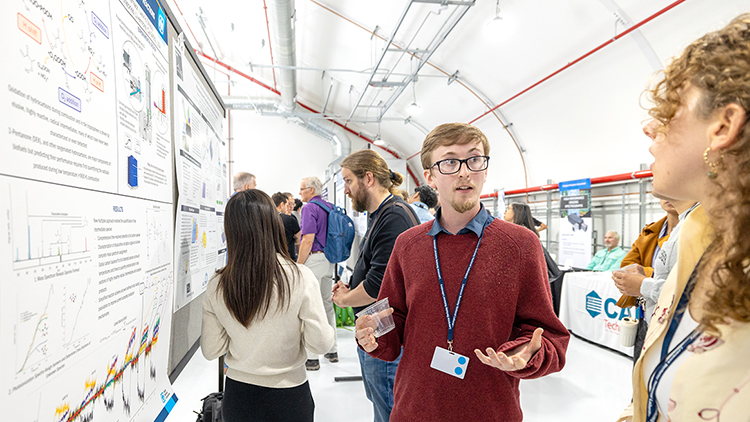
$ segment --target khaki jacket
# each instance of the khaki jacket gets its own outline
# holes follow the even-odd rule
[[[705,335],[696,340],[693,354],[684,361],[677,371],[670,394],[669,419],[673,422],[713,420],[717,421],[750,422],[750,329],[750,324],[733,321],[728,325],[719,326],[721,333],[721,340]],[[638,422],[646,421],[648,395],[643,370],[644,359],[650,354],[660,353],[663,340],[675,309],[689,278],[704,252],[715,236],[703,208],[698,206],[683,223],[679,240],[678,261],[668,277],[651,320],[641,356],[635,366],[633,373],[634,402],[631,408],[623,414],[620,420]],[[661,417],[659,422],[666,422],[667,418]]]

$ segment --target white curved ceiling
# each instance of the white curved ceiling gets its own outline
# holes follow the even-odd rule
[[[416,87],[410,85],[385,114],[381,124],[374,123],[374,111],[367,115],[373,123],[349,122],[348,127],[372,139],[379,130],[388,147],[406,159],[419,151],[425,133],[440,123],[455,121],[469,122],[484,114],[490,106],[506,103],[474,123],[490,138],[493,159],[488,186],[512,189],[580,178],[636,171],[641,163],[649,163],[648,143],[640,128],[647,116],[642,95],[660,65],[705,32],[720,28],[739,13],[750,11],[750,0],[717,1],[711,0],[499,0],[501,22],[494,31],[488,24],[496,13],[496,1],[477,0],[421,69]],[[297,101],[327,114],[343,116],[343,124],[369,81],[370,74],[408,1],[296,0],[295,6]],[[195,48],[273,87],[275,83],[273,41],[270,45],[265,7],[274,0],[228,0],[209,2],[196,0],[167,0]],[[455,7],[421,3],[412,5],[393,42],[399,47],[418,44]],[[232,76],[232,93],[271,99],[277,95],[241,77]],[[653,15],[658,16],[532,88],[528,88]],[[362,102],[373,106],[388,97],[394,88],[369,88]],[[394,72],[407,74],[419,61],[405,54]],[[207,60],[203,62],[220,89],[228,79]],[[413,91],[423,111],[411,117],[406,108],[413,100]],[[422,177],[418,155],[408,162],[414,173]],[[458,80],[448,85],[448,78],[458,70]],[[366,116],[359,110],[354,116]]]

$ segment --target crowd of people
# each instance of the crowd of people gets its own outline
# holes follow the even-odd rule
[[[450,122],[434,128],[423,141],[421,159],[426,186],[418,187],[411,195],[398,189],[403,180],[374,150],[361,150],[341,161],[341,176],[354,210],[367,213],[367,226],[349,283],[333,282],[334,265],[325,257],[328,203],[321,196],[322,182],[314,176],[301,180],[299,204],[292,195],[280,192],[270,196],[257,189],[254,175],[238,174],[224,217],[229,263],[210,280],[205,297],[201,346],[206,359],[226,355],[227,379],[224,407],[225,420],[312,421],[314,404],[304,371],[319,369],[319,354],[333,362],[338,360],[333,303],[359,311],[380,299],[389,299],[390,309],[356,319],[355,334],[367,398],[372,402],[375,421],[450,420],[523,420],[518,389],[520,379],[538,378],[563,369],[570,334],[554,313],[549,281],[559,270],[539,240],[538,227],[525,204],[511,204],[502,220],[491,217],[479,200],[490,165],[490,143],[478,127]],[[742,14],[723,29],[700,37],[666,67],[662,77],[649,92],[653,103],[644,132],[651,140],[653,192],[668,215],[644,228],[627,253],[619,244],[621,235],[611,230],[604,235],[605,248],[592,257],[590,270],[611,271],[613,282],[623,295],[620,306],[636,306],[640,322],[633,373],[633,400],[619,420],[640,422],[710,420],[747,421],[750,411],[750,241],[744,232],[750,222],[750,17]],[[395,329],[376,338],[377,319],[392,316]]]

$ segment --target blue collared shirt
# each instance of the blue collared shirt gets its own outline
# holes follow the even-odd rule
[[[420,221],[420,223],[424,223],[432,220],[435,218],[429,211],[429,209],[425,203],[418,201],[414,201],[416,202],[409,204],[415,212]]]
[[[470,232],[474,233],[479,237],[481,237],[485,228],[491,224],[494,219],[485,209],[484,205],[480,203],[480,210],[476,216],[463,228],[456,233],[458,235],[466,234]],[[440,225],[439,220],[441,213],[441,209],[438,209],[431,229],[427,234],[433,237],[442,232],[450,235],[454,235],[451,233]]]

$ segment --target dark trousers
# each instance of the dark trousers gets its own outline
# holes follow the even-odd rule
[[[314,403],[308,381],[298,387],[286,388],[271,388],[258,386],[237,381],[227,377],[222,408],[225,422],[265,421],[272,422],[298,422],[307,421],[312,422],[314,417]]]

